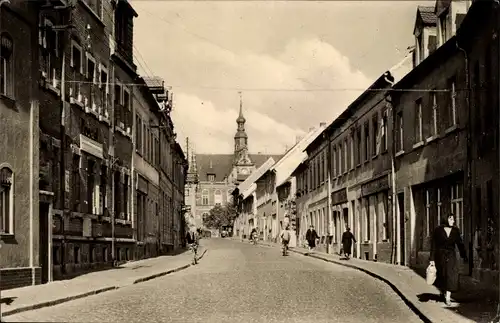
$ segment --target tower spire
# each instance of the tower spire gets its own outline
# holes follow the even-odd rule
[[[242,103],[242,93],[243,92],[239,91],[240,102],[239,117],[242,118],[243,118]]]

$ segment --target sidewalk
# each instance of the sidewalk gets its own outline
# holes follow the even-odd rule
[[[482,289],[468,277],[461,279],[462,292],[452,296],[459,303],[456,307],[448,308],[441,302],[436,302],[435,298],[439,295],[439,291],[436,287],[427,285],[424,277],[420,276],[411,268],[384,263],[368,261],[357,259],[343,260],[339,255],[316,252],[309,254],[307,249],[297,247],[289,249],[292,252],[326,261],[359,270],[388,284],[421,319],[426,322],[490,322],[496,315],[498,296],[498,291],[486,290]],[[278,244],[269,242],[259,241],[259,245],[264,245],[270,247],[278,247]],[[242,239],[234,239],[240,241]]]
[[[181,254],[172,256],[164,256],[129,262],[112,269],[85,274],[72,279],[55,281],[47,284],[31,286],[7,290],[1,292],[1,298],[2,302],[1,306],[2,316],[6,316],[27,311],[55,305],[77,299],[128,286],[139,283],[185,269],[191,266],[193,255],[188,251]],[[199,250],[199,254],[198,259],[201,259],[206,253],[208,249],[201,246]]]

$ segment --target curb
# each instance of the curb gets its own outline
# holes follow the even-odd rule
[[[352,265],[335,260],[326,258],[320,255],[312,254],[306,254],[294,249],[295,248],[289,248],[289,251],[299,254],[303,256],[317,259],[332,263],[349,268],[358,270],[385,283],[391,287],[391,288],[416,315],[424,322],[428,323],[432,323],[432,321],[407,297],[391,282],[387,279],[366,269],[353,265]],[[275,246],[265,243],[261,243],[257,245],[269,247],[273,247]]]
[[[152,275],[137,279],[133,283],[129,285],[117,286],[113,286],[99,289],[87,292],[80,294],[49,301],[43,302],[36,304],[25,306],[3,312],[1,314],[2,317],[9,316],[14,314],[18,314],[24,312],[53,306],[79,299],[113,290],[147,281],[163,276],[183,270],[188,268],[192,266],[191,263],[183,266],[172,269]],[[205,255],[208,250],[209,249],[205,249],[203,253],[196,259],[199,260]]]
[[[343,266],[349,268],[358,270],[385,283],[391,287],[391,288],[403,301],[422,321],[428,323],[432,323],[432,321],[409,299],[391,282],[387,279],[366,269],[358,267],[354,265],[351,265],[334,260],[325,258],[319,255],[305,254],[293,249],[288,249],[295,253],[300,254],[306,257],[310,257]]]
[[[20,313],[22,312],[58,305],[67,302],[90,296],[95,295],[109,291],[118,289],[120,287],[114,286],[110,286],[112,287],[108,287],[88,292],[64,298],[54,300],[26,306],[15,309],[8,311],[2,312],[2,317]]]

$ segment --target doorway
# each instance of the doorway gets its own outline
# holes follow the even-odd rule
[[[404,193],[399,193],[397,197],[398,201],[398,208],[399,224],[399,228],[400,236],[399,243],[400,249],[399,247],[400,255],[400,260],[399,264],[403,266],[405,266],[406,259],[405,254],[405,220],[404,199]]]
[[[43,284],[49,282],[49,247],[50,243],[49,224],[49,216],[50,204],[48,203],[40,202],[39,207],[39,258],[41,270],[41,283]]]

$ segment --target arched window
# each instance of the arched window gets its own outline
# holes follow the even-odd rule
[[[214,201],[215,205],[221,205],[222,203],[222,194],[221,190],[217,189],[216,191],[215,189],[214,197]]]
[[[14,180],[13,173],[8,167],[4,167],[0,169],[0,233],[7,234],[14,234],[14,216],[13,212],[14,196]]]
[[[14,88],[13,83],[14,81],[13,76],[13,72],[12,68],[13,64],[13,41],[11,37],[6,33],[2,33],[0,37],[0,94],[13,97],[13,90]]]
[[[202,205],[209,205],[209,193],[207,189],[204,189],[202,192]]]
[[[202,220],[205,221],[205,220],[209,215],[209,213],[205,212],[202,214]]]

